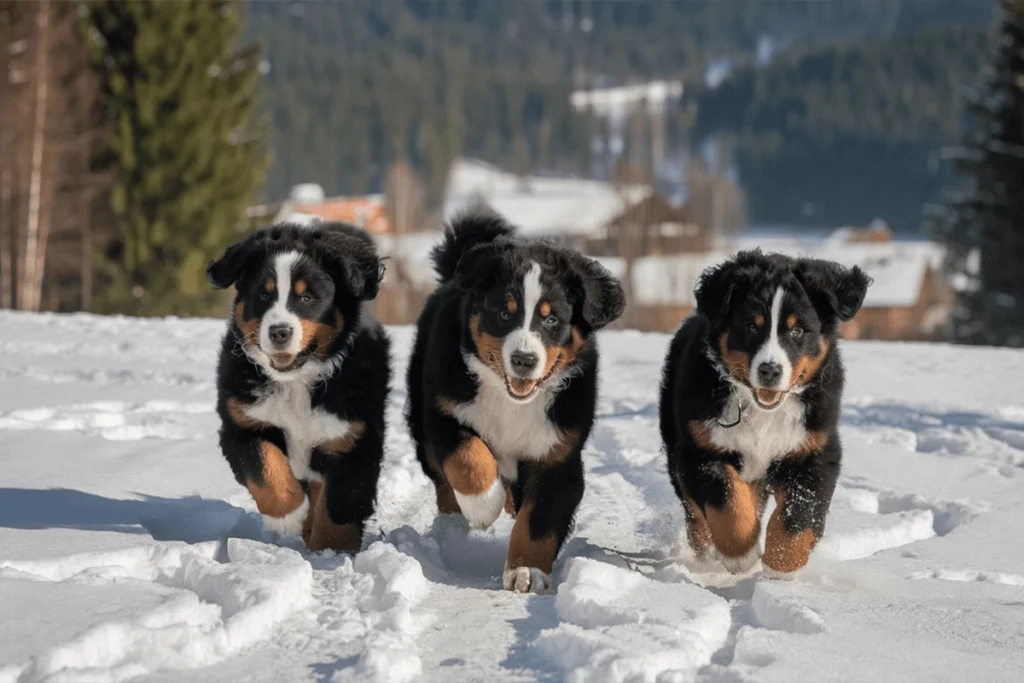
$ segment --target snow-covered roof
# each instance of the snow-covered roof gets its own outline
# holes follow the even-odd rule
[[[606,224],[624,211],[626,207],[649,196],[653,189],[645,185],[619,188],[608,182],[570,178],[550,178],[533,176],[522,178],[480,161],[461,159],[453,163],[449,175],[444,214],[446,220],[476,204],[485,203],[519,228],[522,234],[532,237],[598,236]]]
[[[276,221],[307,222],[312,218],[327,221],[342,221],[365,229],[369,232],[380,234],[389,232],[391,228],[390,220],[387,214],[385,198],[381,193],[361,196],[345,196],[304,200],[295,198],[301,185],[293,189],[291,198],[282,203]]]
[[[441,241],[441,233],[433,230],[396,236],[392,235],[375,235],[380,255],[388,258],[384,284],[393,285],[399,268],[401,268],[403,277],[415,288],[426,292],[436,285],[436,276],[430,257],[431,248]],[[624,277],[625,265],[621,258],[594,258],[604,266],[617,278]]]
[[[646,306],[670,305],[694,307],[693,290],[699,277],[704,270],[733,256],[737,251],[756,248],[797,257],[809,257],[835,261],[848,267],[859,266],[874,279],[863,305],[868,308],[894,308],[911,307],[917,303],[927,271],[940,269],[944,254],[941,244],[925,241],[859,242],[842,244],[823,239],[764,239],[755,242],[742,238],[734,241],[732,248],[719,248],[706,252],[641,257],[634,262],[632,272],[632,289],[634,303]],[[404,274],[415,287],[426,290],[433,288],[436,279],[429,257],[430,248],[441,239],[439,232],[421,232],[401,236],[379,235],[377,239],[381,254],[401,260]],[[624,278],[626,269],[624,260],[617,257],[600,257],[595,259],[617,277]]]
[[[298,202],[309,203],[322,202],[325,198],[325,193],[323,189],[319,184],[313,183],[304,183],[293,186],[289,198]]]
[[[644,104],[649,112],[661,112],[665,110],[667,101],[679,100],[683,92],[683,84],[679,81],[652,81],[644,83],[613,87],[573,91],[570,99],[574,108],[579,111],[591,109],[599,115],[615,118],[625,118],[626,113],[638,104]]]
[[[814,242],[796,239],[790,240],[778,239],[751,244],[743,240],[737,240],[737,248],[729,250],[722,249],[701,253],[643,257],[634,262],[632,281],[635,302],[642,305],[667,305],[694,306],[693,289],[703,270],[732,256],[736,251],[758,247],[765,251],[782,253],[796,257],[813,257],[837,262],[849,267],[860,266],[874,281],[867,294],[864,305],[868,308],[897,308],[914,306],[918,301],[927,270],[940,268],[944,253],[940,244],[924,241],[899,241],[838,244],[834,242],[821,240]],[[602,259],[609,268],[624,271],[624,265],[614,266],[610,263],[622,259]]]

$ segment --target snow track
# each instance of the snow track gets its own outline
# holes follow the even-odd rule
[[[72,556],[52,561],[0,563],[0,578],[77,584],[84,590],[98,584],[148,582],[170,590],[158,607],[92,626],[71,640],[42,650],[26,661],[0,670],[0,680],[22,683],[58,680],[122,681],[162,669],[189,669],[212,664],[270,637],[286,616],[309,605],[312,579],[311,566],[293,551],[239,539],[229,539],[223,544],[211,542],[191,546],[179,543],[147,546],[119,552]]]
[[[587,486],[573,535],[555,566],[552,594],[523,596],[499,590],[511,520],[505,515],[488,531],[470,531],[464,521],[436,516],[430,485],[419,471],[402,420],[405,388],[395,386],[390,404],[387,460],[363,551],[353,558],[272,544],[261,528],[258,514],[217,451],[212,382],[221,322],[0,314],[0,606],[0,682],[151,680],[480,681],[1015,680],[1024,668],[1024,502],[1019,495],[1024,476],[1024,353],[936,346],[858,343],[844,345],[850,378],[842,428],[846,457],[824,537],[805,571],[788,581],[767,578],[758,567],[743,577],[694,560],[683,539],[683,515],[666,476],[657,430],[656,386],[667,337],[619,331],[602,336],[602,392],[595,429],[585,451]],[[395,377],[403,377],[411,333],[394,329]]]

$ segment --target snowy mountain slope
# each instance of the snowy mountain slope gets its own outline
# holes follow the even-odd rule
[[[217,449],[212,380],[221,321],[153,320],[2,313],[0,317],[0,621],[0,681],[121,680],[445,680],[710,681],[781,680],[1013,680],[1024,670],[1024,420],[1024,352],[906,344],[852,343],[844,345],[850,380],[842,429],[847,458],[825,537],[806,571],[794,581],[771,581],[756,573],[738,579],[695,564],[681,539],[682,514],[665,475],[656,427],[656,385],[667,336],[622,332],[602,335],[602,392],[598,423],[586,451],[587,487],[574,536],[556,565],[556,594],[526,597],[498,590],[511,519],[504,517],[488,532],[470,532],[453,520],[436,518],[429,484],[418,470],[401,418],[405,388],[393,388],[387,456],[372,533],[355,559],[268,544],[247,493],[235,483]],[[403,375],[411,332],[396,329],[396,376]]]

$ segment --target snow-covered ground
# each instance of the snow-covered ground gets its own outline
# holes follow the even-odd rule
[[[586,450],[587,486],[575,533],[555,567],[556,593],[537,597],[498,590],[510,519],[485,532],[468,532],[452,520],[436,520],[430,487],[418,469],[400,416],[406,392],[399,382],[391,397],[387,463],[379,491],[379,509],[363,551],[355,559],[269,544],[246,492],[234,482],[216,444],[212,380],[221,322],[4,314],[0,318],[0,681],[129,680],[382,680],[771,681],[1021,680],[1024,658],[1024,352],[905,344],[851,343],[844,346],[850,377],[842,428],[847,458],[825,537],[806,571],[792,582],[697,571],[680,538],[683,516],[666,477],[656,427],[656,387],[666,336],[616,332],[603,335],[602,395],[595,432]],[[397,377],[404,375],[410,330],[394,330]]]

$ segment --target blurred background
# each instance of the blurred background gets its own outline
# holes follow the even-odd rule
[[[205,282],[205,263],[251,230],[279,220],[345,220],[371,232],[390,261],[376,313],[385,323],[411,323],[434,282],[427,255],[447,217],[472,204],[486,202],[530,235],[555,240],[595,256],[622,279],[630,302],[621,326],[668,332],[691,310],[693,284],[705,267],[749,246],[858,264],[876,279],[861,313],[844,331],[848,337],[1024,345],[1024,3],[1005,0],[709,0],[701,2],[578,0],[103,1],[0,0],[0,306],[15,309],[158,315],[220,315],[227,305]]]

